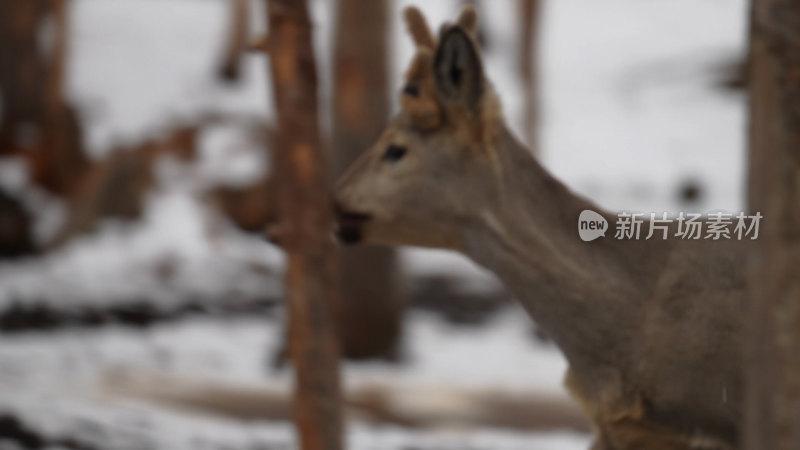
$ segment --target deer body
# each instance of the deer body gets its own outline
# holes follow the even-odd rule
[[[574,194],[547,173],[508,133],[497,148],[504,174],[506,192],[477,222],[465,227],[462,252],[497,275],[564,352],[571,366],[567,382],[572,393],[579,399],[611,449],[637,449],[727,448],[736,440],[742,393],[740,339],[742,324],[741,309],[744,292],[744,243],[727,241],[659,240],[621,241],[607,238],[583,243],[577,235],[577,218],[582,210],[599,208]],[[604,213],[611,224],[616,218]]]
[[[444,28],[437,44],[418,11],[409,9],[406,17],[420,50],[408,74],[402,111],[375,145],[339,181],[336,194],[340,220],[340,235],[344,240],[444,248],[459,251],[495,273],[566,356],[570,366],[566,384],[596,428],[595,450],[624,450],[733,449],[737,444],[742,399],[741,308],[745,290],[744,257],[748,245],[738,241],[679,240],[617,240],[610,237],[584,243],[577,234],[578,216],[583,209],[600,210],[553,178],[506,129],[471,37],[475,23],[474,11],[467,10],[455,25]],[[616,218],[601,212],[611,224]]]

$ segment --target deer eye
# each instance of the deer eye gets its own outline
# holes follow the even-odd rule
[[[407,149],[403,147],[395,145],[390,145],[386,150],[382,158],[385,161],[392,163],[398,162],[406,155]]]

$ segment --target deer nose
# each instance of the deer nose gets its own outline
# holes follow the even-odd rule
[[[368,214],[352,211],[347,209],[335,201],[333,207],[336,220],[336,233],[340,241],[344,244],[355,244],[361,241],[363,233],[363,227],[372,217]]]

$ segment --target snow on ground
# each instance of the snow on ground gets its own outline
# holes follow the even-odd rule
[[[72,435],[87,436],[83,428],[96,430],[87,437],[97,445],[97,439],[140,440],[107,448],[183,448],[199,440],[215,443],[226,442],[239,448],[253,448],[255,442],[290,443],[290,433],[283,424],[238,424],[216,416],[183,415],[173,410],[161,411],[153,405],[107,394],[101,387],[113,380],[152,376],[158,374],[191,383],[200,381],[225,386],[263,386],[287,389],[291,382],[289,369],[269,369],[268,359],[281,345],[281,326],[275,321],[266,321],[261,318],[224,320],[209,318],[188,320],[142,332],[112,328],[90,331],[64,331],[43,335],[34,333],[5,337],[0,344],[0,389],[5,393],[0,404],[0,413],[10,409],[54,436]],[[487,327],[479,329],[456,328],[430,316],[416,312],[409,317],[404,364],[398,366],[381,363],[347,364],[344,374],[349,387],[384,385],[435,392],[436,388],[486,389],[550,393],[559,391],[565,364],[555,348],[531,338],[529,321],[522,312],[512,308],[496,316]],[[410,432],[386,427],[375,428],[355,423],[350,432],[353,448],[404,448],[415,443],[423,448],[461,448],[468,441],[471,448],[504,448],[565,449],[585,447],[587,437],[572,433],[560,432],[534,434],[482,429],[442,432]],[[153,440],[144,447],[141,439]]]
[[[145,330],[110,327],[90,330],[65,330],[45,334],[27,333],[6,336],[0,343],[0,385],[36,390],[44,386],[62,387],[71,386],[88,389],[106,376],[116,374],[156,373],[189,380],[212,380],[232,384],[287,386],[291,375],[288,370],[270,368],[271,357],[281,349],[283,328],[278,321],[262,318],[223,319],[208,317],[161,325]],[[374,383],[416,387],[456,386],[477,389],[536,390],[549,393],[560,391],[565,362],[553,345],[538,342],[532,335],[530,321],[521,309],[514,307],[502,311],[482,328],[452,326],[426,313],[410,312],[407,322],[402,364],[370,363],[350,363],[346,368],[346,382],[353,387]]]
[[[58,251],[40,258],[0,264],[0,308],[13,304],[50,304],[54,306],[99,306],[146,300],[158,308],[168,310],[187,301],[215,303],[257,298],[279,298],[281,290],[279,275],[283,255],[278,249],[262,240],[241,236],[219,223],[217,231],[210,228],[215,221],[197,200],[180,189],[166,188],[150,197],[143,222],[137,225],[109,223],[97,233],[77,239]]]
[[[688,209],[741,209],[742,205],[744,115],[742,97],[717,88],[720,66],[743,56],[745,0],[676,0],[643,2],[636,0],[553,0],[544,3],[542,47],[542,162],[571,187],[607,208],[652,211],[681,209],[675,194],[683,179],[698,179],[706,195]],[[196,319],[143,331],[110,328],[5,336],[0,343],[0,410],[14,410],[41,428],[58,433],[58,426],[98,439],[121,440],[116,448],[292,448],[287,424],[243,423],[189,416],[141,405],[126,405],[92,397],[94,383],[108,371],[145,371],[232,383],[286,386],[290,374],[266,369],[269,353],[277,347],[280,326],[254,319]],[[273,117],[264,57],[247,56],[243,84],[225,87],[215,82],[214,73],[225,30],[226,11],[222,0],[76,0],[72,12],[73,41],[68,93],[82,111],[93,156],[101,157],[119,142],[136,141],[172,125],[216,112],[257,121]],[[151,196],[142,225],[110,225],[44,258],[0,266],[0,306],[15,299],[102,304],[143,296],[167,305],[184,295],[227,299],[231,291],[247,295],[279,292],[280,252],[262,241],[232,234],[198,201],[195,183],[165,183]],[[562,393],[563,360],[553,348],[533,341],[526,315],[515,307],[496,316],[485,328],[452,328],[425,314],[412,313],[407,322],[407,363],[398,367],[375,363],[347,366],[346,381],[353,386],[376,381],[415,386],[447,384],[532,389]],[[477,448],[576,449],[588,445],[586,436],[523,434],[486,430],[466,432],[420,433],[355,425],[349,434],[355,448]],[[491,39],[485,65],[504,102],[506,118],[519,135],[522,104],[514,63],[516,30],[514,2],[486,2],[483,11]],[[403,255],[411,274],[441,273],[462,276],[465,289],[476,290],[498,285],[494,278],[463,259],[449,253],[414,250]],[[207,178],[231,184],[253,175],[250,164],[266,169],[266,162],[246,158],[224,163],[217,148],[237,141],[220,129],[202,138],[205,165],[199,169]],[[453,18],[459,1],[415,2],[395,1],[393,83],[396,88],[413,49],[399,19],[401,7],[417,2],[434,26]],[[332,46],[331,1],[313,0],[317,48],[324,52]],[[153,269],[167,262],[177,268],[166,278]],[[322,104],[329,104],[328,77],[323,76]],[[261,9],[256,8],[252,21],[262,30]],[[330,68],[329,58],[321,58],[323,72]],[[117,428],[96,427],[96,423],[117,424]],[[125,442],[126,437],[148,441]]]
[[[63,436],[75,436],[74,440],[88,448],[138,450],[147,449],[191,450],[229,449],[246,450],[289,450],[297,448],[293,430],[285,423],[268,423],[262,422],[246,423],[195,415],[180,415],[140,405],[133,405],[98,409],[97,405],[86,402],[68,402],[48,402],[48,408],[32,407],[27,401],[16,406],[22,419],[42,426],[48,438],[57,439]],[[540,433],[520,433],[489,429],[466,432],[448,430],[432,432],[412,432],[398,427],[376,427],[350,423],[346,434],[347,448],[354,450],[396,450],[419,449],[452,450],[583,450],[589,443],[588,437],[566,432]],[[0,435],[0,448],[5,449],[2,439]]]
[[[256,181],[270,170],[268,159],[256,144],[256,129],[248,119],[238,124],[229,119],[206,125],[198,135],[198,160],[187,163],[173,157],[161,157],[155,168],[156,188],[146,198],[142,220],[136,223],[105,221],[97,232],[74,239],[61,248],[38,258],[0,263],[0,310],[14,304],[38,305],[46,304],[58,310],[68,309],[70,305],[99,307],[147,300],[159,309],[172,309],[188,302],[195,304],[260,299],[278,299],[282,295],[279,279],[283,258],[282,251],[262,239],[242,235],[209,207],[208,192],[218,186],[243,187]],[[0,187],[11,186],[10,192],[43,197],[30,199],[29,203],[48,201],[44,193],[22,188],[27,184],[24,166],[4,160],[0,166]],[[37,222],[47,222],[47,213],[62,212],[51,206],[39,210]]]

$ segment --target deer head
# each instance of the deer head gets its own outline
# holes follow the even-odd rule
[[[436,40],[420,11],[413,7],[405,10],[405,19],[417,50],[406,76],[400,97],[402,108],[376,143],[354,162],[337,183],[335,193],[340,239],[346,243],[362,242],[447,248],[458,250],[461,246],[460,238],[454,231],[466,222],[474,220],[486,204],[495,201],[497,193],[487,181],[495,175],[494,143],[503,126],[498,99],[485,76],[476,42],[477,16],[474,9],[466,8],[456,23],[445,25]]]

